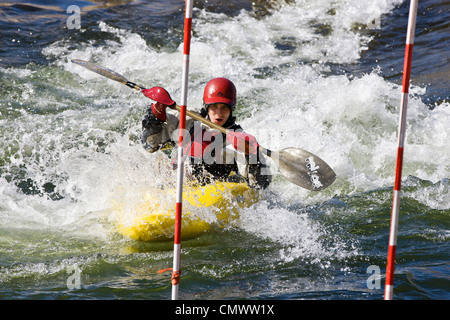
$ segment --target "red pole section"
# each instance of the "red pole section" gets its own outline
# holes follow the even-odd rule
[[[182,211],[183,177],[184,179],[184,156],[183,152],[184,148],[184,137],[186,120],[187,98],[188,86],[189,64],[191,34],[193,5],[193,0],[186,0],[185,12],[184,33],[183,69],[182,73],[181,108],[180,112],[179,129],[178,157],[177,176],[177,191],[176,208],[174,240],[174,252],[172,274],[172,300],[178,300],[178,291],[180,276],[181,231]]]
[[[400,114],[401,114],[398,131],[398,146],[396,164],[395,184],[394,184],[390,231],[386,273],[386,279],[384,297],[385,300],[392,300],[393,294],[395,264],[395,260],[397,243],[397,235],[399,214],[401,187],[401,182],[403,159],[404,142],[406,127],[406,119],[408,99],[409,86],[411,70],[412,55],[415,29],[418,3],[418,0],[411,0],[410,7],[406,43],[404,63],[402,87],[402,94]]]

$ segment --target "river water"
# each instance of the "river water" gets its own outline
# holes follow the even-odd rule
[[[213,77],[224,76],[233,80],[238,90],[237,120],[246,131],[255,135],[261,145],[274,150],[297,146],[323,158],[337,173],[337,181],[324,191],[314,193],[293,185],[275,171],[274,181],[257,204],[240,212],[240,219],[234,225],[182,242],[180,299],[253,299],[382,300],[383,296],[393,186],[404,51],[409,2],[397,0],[313,0],[229,1],[203,0],[194,2],[188,107],[200,107],[204,84]],[[175,183],[175,173],[165,170],[163,153],[147,154],[139,143],[140,121],[149,101],[139,93],[71,63],[71,59],[84,59],[109,68],[145,87],[164,86],[178,102],[181,94],[184,0],[129,1],[30,1],[0,2],[0,299],[171,299],[170,275],[156,272],[172,266],[173,242],[145,243],[127,239],[116,232],[117,203],[130,212],[142,200],[146,190],[163,183]],[[428,0],[419,2],[408,111],[394,294],[395,299],[450,299],[449,238],[450,234],[449,59],[449,2]],[[66,9],[73,4],[80,9],[80,28],[74,28],[74,12]]]

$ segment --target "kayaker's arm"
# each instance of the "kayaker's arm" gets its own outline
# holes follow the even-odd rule
[[[250,187],[258,189],[264,189],[268,187],[272,180],[272,176],[271,171],[268,165],[267,165],[265,157],[259,152],[257,158],[253,156],[251,157],[242,153],[237,153],[236,157],[239,175],[244,178],[246,182]]]
[[[259,155],[258,164],[249,164],[248,184],[252,187],[259,189],[261,188],[264,189],[268,187],[272,181],[272,177],[271,172],[268,165],[266,164],[264,156],[260,152]]]
[[[259,145],[255,137],[244,132],[240,126],[238,129],[230,130],[227,132],[226,139],[229,144],[234,150],[238,151],[237,156],[241,159],[237,159],[239,173],[246,181],[249,186],[253,188],[264,189],[268,187],[271,182],[272,178],[271,172],[264,156],[261,152],[258,152],[258,147]]]
[[[144,147],[148,152],[152,153],[160,149],[164,145],[172,141],[171,137],[173,132],[177,127],[178,123],[178,119],[175,115],[167,114],[166,121],[163,121],[157,118],[153,112],[151,107],[149,107],[142,120],[142,128],[141,141]]]
[[[144,116],[142,120],[142,128],[141,141],[145,149],[146,150],[152,153],[159,149],[161,142],[161,133],[163,129],[162,125],[164,121],[157,119],[151,111],[151,108],[149,108],[147,113]]]

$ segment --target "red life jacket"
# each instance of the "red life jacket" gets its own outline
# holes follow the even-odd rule
[[[193,163],[195,167],[202,166],[209,172],[210,172],[215,176],[220,176],[225,177],[229,175],[231,171],[238,172],[237,165],[234,163],[230,164],[226,164],[214,162],[209,164],[204,161],[206,157],[208,161],[212,159],[207,157],[215,157],[220,155],[221,149],[223,147],[213,143],[218,136],[223,134],[219,132],[212,132],[195,126],[190,129],[190,140],[184,150],[184,156],[191,157],[191,166]],[[227,129],[236,130],[241,128],[240,126],[234,123],[234,118],[230,118],[231,125],[226,126]],[[173,169],[177,169],[177,159],[175,158],[172,163]],[[201,159],[200,163],[193,159]],[[222,135],[221,137],[225,142],[225,139]]]
[[[184,150],[184,154],[197,158],[203,158],[206,152],[210,152],[211,145],[214,140],[215,136],[221,133],[213,133],[204,129],[199,133],[191,133],[191,140],[185,148]]]

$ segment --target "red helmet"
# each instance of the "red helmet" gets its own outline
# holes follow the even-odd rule
[[[229,80],[225,78],[214,78],[207,83],[204,90],[204,94],[203,98],[205,105],[208,105],[216,103],[223,103],[228,105],[233,112],[236,102],[236,88],[234,84]]]

